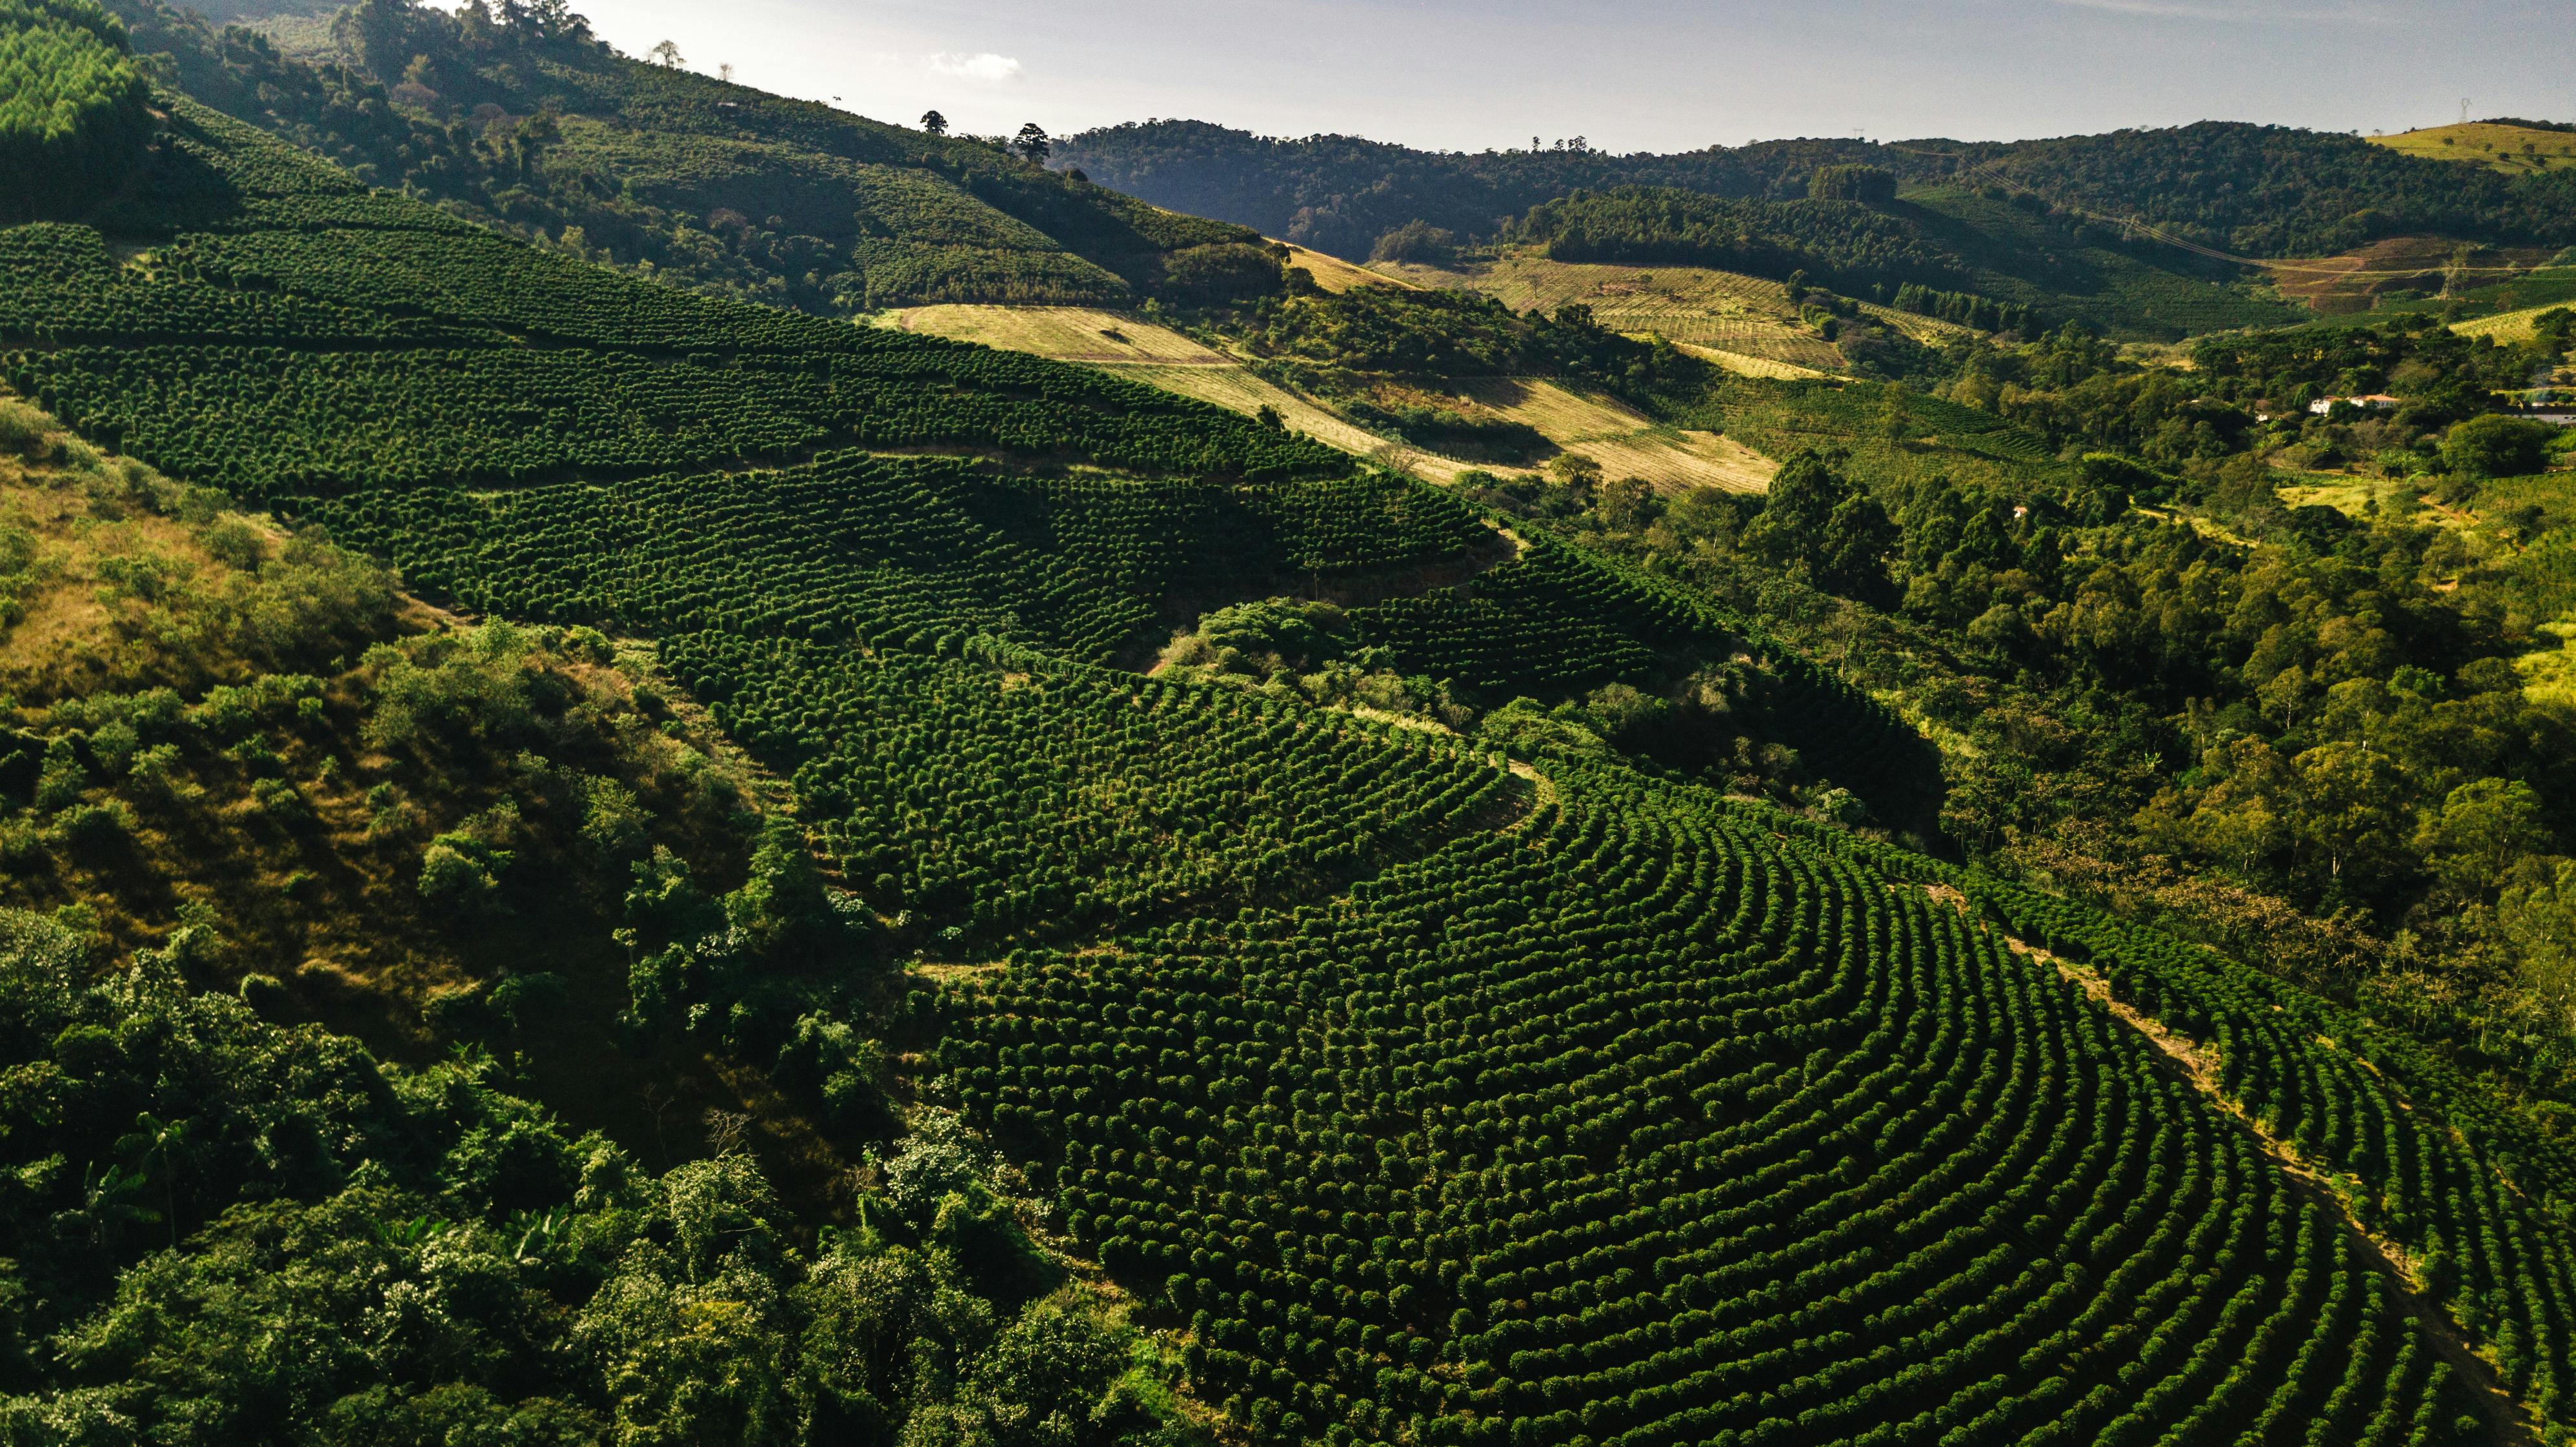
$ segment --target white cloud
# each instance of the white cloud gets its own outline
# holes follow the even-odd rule
[[[989,52],[973,53],[942,52],[923,57],[927,68],[936,75],[996,84],[1018,79],[1025,72],[1022,62],[1015,58]]]

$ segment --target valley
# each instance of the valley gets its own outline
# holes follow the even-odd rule
[[[0,1419],[11,1442],[968,1447],[1752,1447],[1756,1444],[2551,1444],[2576,1426],[2576,435],[2532,408],[2576,384],[2561,168],[2413,140],[2214,123],[2022,142],[1775,141],[1681,153],[1449,152],[1159,120],[1059,138],[888,124],[613,49],[561,0],[492,5],[0,0],[0,74],[46,78],[1,99],[0,716]]]

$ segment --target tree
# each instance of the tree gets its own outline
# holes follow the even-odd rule
[[[2550,424],[2534,419],[2488,414],[2470,418],[2452,427],[2442,443],[2443,456],[2453,469],[2468,475],[2485,478],[2519,476],[2541,472],[2547,465],[2546,450],[2556,431]]]
[[[1883,204],[1894,200],[1897,186],[1896,178],[1884,169],[1870,165],[1843,164],[1820,167],[1811,178],[1809,192],[1811,198],[1821,200],[1848,200]]]
[[[1898,531],[1880,503],[1865,490],[1854,487],[1836,470],[1835,459],[1808,450],[1790,458],[1773,481],[1762,511],[1745,533],[1746,547],[1780,567],[1803,562],[1818,587],[1863,601],[1878,600],[1889,585],[1883,559],[1898,539]]]
[[[2526,782],[2489,777],[2475,780],[2452,789],[2439,810],[2422,812],[2414,842],[2433,874],[2465,896],[2475,898],[2506,883],[2514,865],[2525,856],[2543,854],[2551,843],[2545,803]]]
[[[177,1245],[175,1191],[176,1152],[186,1143],[191,1123],[185,1119],[165,1121],[147,1112],[137,1115],[133,1129],[116,1142],[116,1150],[141,1178],[159,1177],[165,1198],[163,1216],[173,1246]]]
[[[1412,262],[1435,266],[1444,266],[1455,260],[1457,238],[1454,233],[1421,220],[1415,220],[1380,236],[1372,248],[1372,261]]]
[[[948,121],[940,111],[933,109],[925,112],[920,119],[921,128],[927,133],[934,136],[944,136],[948,132]]]
[[[1050,156],[1052,148],[1051,138],[1036,122],[1028,122],[1021,127],[1011,144],[1012,151],[1030,163],[1043,165]]]
[[[675,69],[685,62],[674,41],[666,39],[653,46],[647,53],[647,58],[667,69]]]

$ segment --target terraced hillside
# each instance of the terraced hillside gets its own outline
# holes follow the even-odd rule
[[[1535,249],[1511,247],[1494,260],[1451,272],[1409,267],[1400,273],[1419,284],[1472,289],[1494,296],[1516,310],[1552,310],[1568,304],[1586,305],[1603,325],[1625,332],[1651,334],[1718,354],[1719,364],[1761,375],[1776,374],[1766,363],[1812,373],[1842,369],[1846,359],[1801,317],[1783,282],[1703,267],[1616,265],[1554,261]],[[1924,342],[1970,333],[1966,327],[1866,302],[1863,311]]]
[[[368,1424],[385,1440],[436,1440],[453,1419],[541,1440],[859,1441],[918,1393],[953,1392],[948,1435],[1112,1443],[1222,1438],[1407,1444],[2460,1442],[2517,1438],[2569,1416],[2576,1162],[2415,1049],[2218,957],[1696,783],[1719,759],[1618,750],[1575,709],[1657,696],[1700,748],[1792,742],[1892,823],[1922,746],[1884,713],[1684,590],[1533,528],[1509,547],[1466,502],[1243,418],[1073,365],[690,296],[482,234],[175,98],[149,187],[88,220],[0,231],[0,373],[90,438],[397,563],[412,587],[493,615],[653,637],[667,672],[788,785],[826,891],[787,836],[722,907],[639,870],[631,1035],[753,1047],[846,1095],[866,1052],[782,983],[803,929],[884,941],[948,981],[914,1005],[924,1103],[953,1102],[1017,1163],[1002,1174],[932,1122],[807,1252],[739,1153],[640,1181],[600,1142],[573,1149],[471,1061],[400,1086],[319,1035],[270,1035],[160,959],[87,992],[52,933],[13,923],[12,1077],[71,1101],[201,1112],[228,1142],[228,1214],[150,1235],[135,1181],[170,1181],[167,1122],[11,1137],[16,1229],[76,1237],[97,1309],[14,1361],[7,1419],[247,1442]],[[1397,722],[1315,704],[1296,682],[1181,682],[1117,668],[1133,645],[1228,603],[1302,591],[1346,600],[1308,626],[1350,668],[1447,687],[1460,712]],[[1146,1412],[1122,1339],[1079,1328],[1070,1305],[979,1316],[954,1283],[1009,1302],[1037,1252],[1021,1224],[1095,1258],[1175,1355],[1196,1411]],[[138,1059],[203,1082],[220,1045],[257,1092],[129,1088]],[[254,1143],[231,1112],[310,1083],[309,1116]],[[993,1395],[999,1363],[1060,1385],[1035,1407]],[[291,1341],[239,1327],[270,1302],[293,1302]]]

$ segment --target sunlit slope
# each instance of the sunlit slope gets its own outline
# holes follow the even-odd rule
[[[1416,283],[1479,290],[1520,311],[1555,309],[1568,304],[1587,305],[1601,324],[1624,332],[1650,334],[1735,355],[1817,371],[1839,371],[1845,364],[1842,355],[1799,316],[1782,283],[1706,268],[1679,266],[1637,266],[1558,262],[1524,249],[1456,272],[1404,267],[1401,273]],[[1948,323],[1868,304],[1863,309],[1912,335],[1932,339],[1964,331]]]
[[[1293,244],[1288,244],[1289,255],[1288,266],[1306,269],[1321,290],[1337,294],[1354,286],[1385,285],[1407,285],[1389,270],[1362,266],[1335,256]]]
[[[1396,444],[1356,426],[1302,396],[1255,375],[1239,361],[1158,324],[1095,309],[985,305],[946,305],[906,309],[895,317],[895,325],[906,331],[950,338],[1108,369],[1132,380],[1252,417],[1270,407],[1290,429],[1354,456],[1378,455]],[[1410,465],[1436,480],[1447,481],[1472,464],[1404,448]]]
[[[899,327],[1094,366],[1249,416],[1268,406],[1292,429],[1356,456],[1381,455],[1390,442],[1257,375],[1240,361],[1161,325],[1094,309],[953,305],[908,309],[895,317]],[[1775,464],[1730,439],[1666,428],[1624,403],[1545,379],[1484,378],[1459,383],[1459,394],[1484,412],[1532,426],[1559,447],[1595,458],[1610,476],[1635,476],[1664,487],[1709,486],[1741,491],[1764,487]],[[1397,445],[1407,464],[1442,482],[1472,468],[1509,473],[1515,469],[1422,453]]]
[[[2472,122],[2413,130],[2370,138],[2374,143],[2408,155],[2472,164],[2506,174],[2523,174],[2576,167],[2576,133],[2486,122]]]

